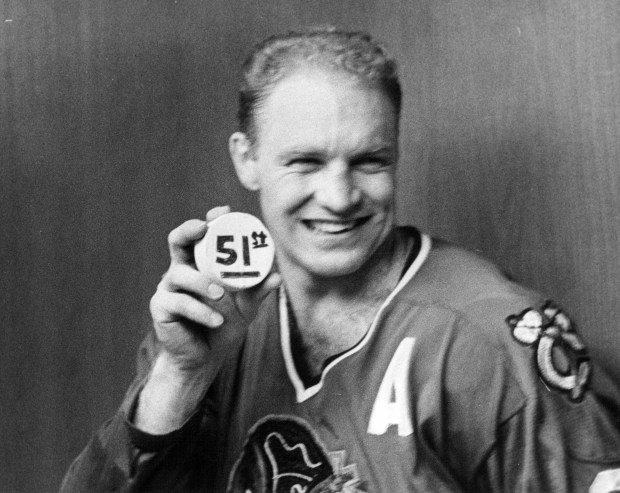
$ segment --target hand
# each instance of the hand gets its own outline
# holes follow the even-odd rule
[[[171,232],[168,238],[171,263],[151,300],[150,307],[155,331],[161,347],[148,379],[140,395],[135,417],[135,426],[147,432],[157,434],[166,433],[179,427],[193,411],[219,371],[220,367],[241,341],[249,324],[256,314],[259,304],[270,291],[281,284],[280,275],[272,273],[259,285],[251,289],[234,293],[227,292],[213,279],[197,270],[194,262],[193,247],[206,233],[208,222],[228,212],[229,207],[218,207],[207,212],[207,222],[199,220],[189,220]]]
[[[206,233],[208,222],[231,211],[228,206],[214,208],[207,213],[207,221],[189,220],[171,232],[168,239],[171,263],[151,301],[150,307],[156,334],[171,363],[180,371],[199,370],[208,359],[219,353],[227,353],[242,336],[249,323],[255,317],[259,304],[269,292],[278,287],[281,281],[279,275],[272,273],[258,287],[234,293],[226,292],[217,281],[198,271],[194,265],[193,247]]]

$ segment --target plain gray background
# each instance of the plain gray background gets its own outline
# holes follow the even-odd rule
[[[402,128],[399,204],[400,220],[482,252],[518,279],[562,303],[577,320],[594,356],[619,378],[620,312],[620,4],[617,0],[396,0],[392,1],[256,0],[0,0],[0,491],[55,491],[67,466],[96,428],[116,409],[132,377],[135,348],[149,326],[148,301],[168,263],[166,237],[168,231],[189,217],[200,217],[212,206],[228,203],[236,209],[257,212],[255,200],[238,186],[225,149],[228,135],[235,130],[236,80],[241,60],[252,44],[269,34],[306,25],[328,23],[367,30],[386,43],[399,58],[406,97]]]

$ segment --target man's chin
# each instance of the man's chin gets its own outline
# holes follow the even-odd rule
[[[314,259],[309,259],[312,261],[306,263],[306,270],[318,278],[333,279],[346,276],[353,274],[362,268],[368,259],[363,256],[353,255],[328,255],[317,261]]]

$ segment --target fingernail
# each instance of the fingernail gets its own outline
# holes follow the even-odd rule
[[[220,285],[216,284],[210,284],[207,289],[207,293],[210,298],[215,300],[221,298],[224,294],[224,290]]]
[[[221,314],[217,313],[214,313],[211,318],[212,323],[213,325],[218,326],[222,325],[224,321],[224,319]]]

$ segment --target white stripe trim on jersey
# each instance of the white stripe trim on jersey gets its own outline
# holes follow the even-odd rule
[[[380,317],[385,309],[408,282],[414,277],[426,260],[431,249],[431,238],[425,234],[421,234],[421,246],[418,254],[395,288],[385,300],[379,309],[369,329],[359,343],[330,362],[323,370],[319,382],[311,387],[305,388],[295,366],[290,341],[290,330],[287,303],[287,298],[283,285],[280,289],[279,296],[280,330],[282,351],[287,372],[290,380],[295,390],[297,402],[301,403],[313,396],[322,388],[325,377],[329,370],[341,361],[362,349],[368,343],[376,329]]]

